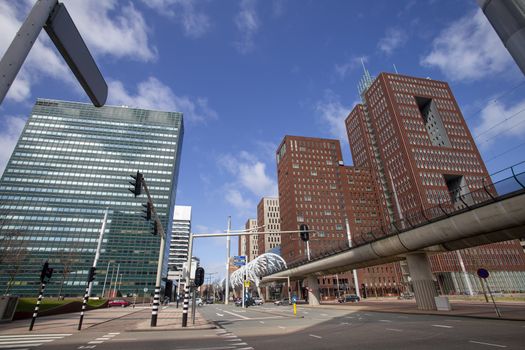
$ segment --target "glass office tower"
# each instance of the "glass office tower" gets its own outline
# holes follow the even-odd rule
[[[160,244],[160,237],[153,234],[153,223],[145,220],[142,212],[146,197],[145,193],[136,198],[128,191],[131,174],[141,171],[150,190],[158,214],[168,235],[165,252],[164,277],[167,272],[168,255],[183,135],[183,118],[181,113],[108,106],[97,108],[89,104],[38,99],[0,181],[0,255],[0,292],[21,295],[35,295],[38,291],[41,265],[46,259],[55,272],[46,289],[46,295],[83,295],[89,268],[93,262],[104,214],[108,208],[108,217],[92,294],[115,295],[119,291],[123,294],[152,292],[154,288]]]

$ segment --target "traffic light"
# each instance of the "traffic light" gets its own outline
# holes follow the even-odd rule
[[[301,224],[300,227],[300,236],[302,241],[307,242],[309,240],[309,236],[308,227],[306,224]]]
[[[143,211],[146,215],[142,217],[146,220],[151,220],[152,214],[152,206],[150,201],[149,200],[146,204],[142,204],[143,207],[145,207],[145,211],[144,209]]]
[[[195,272],[195,276],[194,283],[197,287],[201,286],[204,282],[205,275],[205,271],[204,268],[200,267],[198,267]]]
[[[154,221],[153,226],[153,233],[151,234],[155,235],[158,235],[158,225],[157,221]]]
[[[51,279],[54,269],[49,267],[49,263],[46,261],[43,265],[40,278],[41,283],[43,283],[49,281]],[[47,278],[47,281],[46,280]]]
[[[135,180],[129,182],[133,187],[134,188],[129,188],[129,191],[133,193],[135,196],[136,197],[140,195],[141,193],[142,188],[143,174],[138,171],[137,171],[136,175],[129,175]]]
[[[95,279],[96,271],[96,267],[90,267],[88,275],[88,282],[93,282]]]

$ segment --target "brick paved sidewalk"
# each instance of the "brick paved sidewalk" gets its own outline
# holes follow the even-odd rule
[[[450,302],[452,307],[452,311],[428,311],[418,310],[416,304],[415,300],[397,300],[387,299],[389,300],[368,301],[364,301],[357,303],[347,303],[343,304],[327,303],[322,303],[321,307],[344,309],[355,311],[364,311],[391,312],[413,314],[425,314],[466,317],[482,318],[499,319],[492,303],[485,303],[453,300]],[[497,302],[496,304],[502,316],[500,319],[525,321],[525,303],[511,302]],[[307,305],[301,305],[304,307],[311,307]]]

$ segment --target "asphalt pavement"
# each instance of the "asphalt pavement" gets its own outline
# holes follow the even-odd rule
[[[212,304],[198,308],[200,315],[198,319],[206,321],[207,327],[182,329],[175,319],[165,324],[165,328],[153,329],[141,326],[150,318],[150,309],[107,310],[86,313],[87,327],[80,332],[72,327],[79,315],[65,315],[61,318],[45,317],[38,320],[34,332],[24,330],[21,324],[0,325],[0,349],[39,350],[93,349],[98,350],[124,349],[129,350],[149,349],[162,350],[235,350],[268,349],[272,350],[315,349],[468,349],[478,350],[500,348],[513,349],[525,349],[525,322],[435,315],[372,312],[324,307],[305,307],[298,304],[298,313],[294,316],[292,306],[278,306],[268,303],[261,306],[255,306],[245,309],[232,305]],[[181,312],[170,307],[160,311],[159,320]],[[62,328],[56,326],[57,322],[61,322]]]

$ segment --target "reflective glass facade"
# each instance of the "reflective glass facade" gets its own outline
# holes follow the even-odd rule
[[[89,267],[93,262],[102,221],[106,207],[109,211],[97,273],[92,292],[99,296],[104,288],[107,292],[114,270],[113,289],[118,264],[121,278],[118,289],[124,294],[154,290],[160,241],[160,237],[152,235],[152,224],[142,218],[142,204],[147,202],[145,194],[136,198],[128,191],[130,176],[140,170],[143,174],[168,237],[165,254],[165,271],[167,271],[167,258],[183,136],[183,119],[181,113],[108,106],[97,108],[89,104],[38,99],[0,181],[0,253],[11,260],[1,259],[0,290],[19,295],[34,295],[38,292],[41,263],[47,259],[55,271],[45,295],[82,295],[84,290]],[[18,250],[23,258],[14,271],[15,254],[7,254]],[[110,270],[105,284],[106,270]]]

